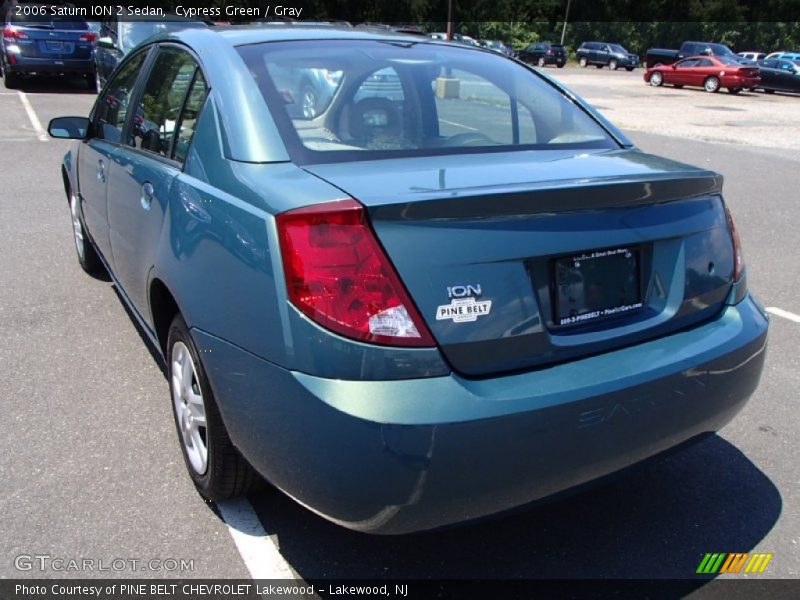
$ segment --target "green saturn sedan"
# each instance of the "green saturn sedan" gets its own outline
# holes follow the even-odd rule
[[[188,471],[202,496],[219,501],[249,492],[262,478],[316,513],[347,528],[378,533],[405,533],[465,522],[544,500],[711,434],[735,416],[758,385],[765,354],[768,320],[749,292],[737,231],[722,196],[720,174],[644,153],[585,102],[542,73],[496,52],[378,30],[277,24],[269,26],[189,29],[149,39],[128,55],[108,80],[89,117],[60,117],[49,124],[52,136],[76,140],[64,159],[62,172],[79,262],[87,272],[108,271],[136,319],[164,358],[177,431]],[[304,110],[303,80],[325,86],[313,111]]]

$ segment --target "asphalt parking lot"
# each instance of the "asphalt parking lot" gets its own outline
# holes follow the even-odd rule
[[[774,308],[767,361],[761,386],[743,412],[717,436],[621,479],[563,501],[501,519],[440,532],[397,538],[375,537],[349,532],[321,519],[277,493],[268,491],[244,501],[214,507],[202,501],[184,472],[164,376],[110,282],[87,277],[77,264],[58,165],[68,143],[48,139],[42,130],[54,115],[87,115],[95,96],[83,91],[79,82],[46,81],[30,83],[21,93],[0,87],[0,187],[6,195],[0,209],[4,251],[0,259],[0,359],[4,380],[0,404],[6,426],[0,444],[0,577],[81,577],[91,573],[20,567],[19,556],[141,561],[134,567],[104,572],[103,576],[183,577],[414,578],[514,578],[565,577],[690,578],[705,552],[761,551],[775,554],[764,577],[800,577],[800,481],[796,465],[800,447],[797,391],[800,387],[800,298],[795,287],[800,281],[800,252],[796,230],[800,209],[796,201],[800,138],[800,97],[746,93],[736,96],[646,86],[637,72],[571,68],[547,69],[625,129],[643,150],[715,169],[726,177],[726,197],[741,232],[751,287],[766,307]],[[192,564],[183,569],[166,568],[182,558]]]

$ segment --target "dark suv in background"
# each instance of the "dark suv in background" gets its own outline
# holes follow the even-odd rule
[[[518,52],[518,59],[529,64],[534,64],[540,67],[554,64],[559,68],[563,68],[567,61],[567,54],[564,46],[560,44],[555,44],[547,42],[532,43],[526,48]]]
[[[18,14],[13,6],[6,12],[3,24],[2,42],[0,42],[0,65],[6,88],[13,89],[20,86],[20,76],[49,74],[76,75],[83,76],[91,89],[95,88],[95,66],[93,52],[97,36],[82,17],[71,16],[65,17],[51,15],[50,6],[25,4],[26,14]]]
[[[592,64],[600,68],[607,66],[614,71],[623,66],[628,71],[632,71],[635,67],[639,66],[639,58],[637,55],[630,53],[622,46],[618,44],[602,42],[584,42],[579,48],[576,53],[580,66],[585,67]]]

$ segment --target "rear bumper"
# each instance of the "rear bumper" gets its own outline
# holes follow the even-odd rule
[[[35,58],[25,57],[15,54],[14,63],[7,63],[6,68],[9,72],[20,74],[59,74],[63,73],[78,74],[85,74],[94,73],[95,69],[95,63],[93,59],[69,59]]]
[[[760,77],[735,77],[727,78],[723,77],[722,84],[724,87],[735,88],[743,88],[748,89],[757,87],[761,80]]]
[[[536,501],[614,472],[697,437],[720,429],[740,410],[757,385],[764,360],[768,321],[749,295],[737,305],[727,307],[717,319],[699,327],[636,346],[535,371],[480,380],[467,380],[454,375],[401,381],[345,381],[320,378],[281,369],[201,331],[193,331],[232,439],[253,466],[275,485],[324,517],[350,528],[378,533],[403,533],[434,528],[493,514]]]

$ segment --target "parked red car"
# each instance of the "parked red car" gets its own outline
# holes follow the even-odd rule
[[[691,86],[703,87],[707,92],[714,93],[724,86],[732,94],[738,93],[743,89],[752,89],[760,83],[759,71],[757,67],[745,65],[732,58],[725,56],[695,56],[686,58],[673,64],[648,68],[644,74],[644,80],[654,86],[660,86],[664,84],[671,84],[676,87]]]

